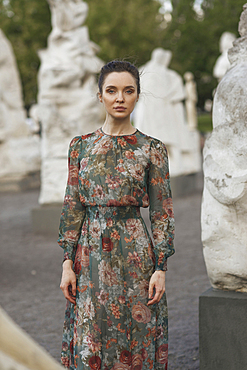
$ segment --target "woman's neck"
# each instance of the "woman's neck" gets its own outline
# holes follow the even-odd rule
[[[106,119],[102,127],[103,132],[109,135],[128,135],[133,134],[136,130],[132,125],[130,121],[130,120],[123,121],[117,120],[111,120],[106,118]]]

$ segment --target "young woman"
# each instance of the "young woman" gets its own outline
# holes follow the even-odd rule
[[[70,144],[69,155],[69,173],[60,226],[59,243],[64,250],[64,258],[61,288],[67,301],[62,349],[62,363],[66,368],[73,369],[133,370],[148,369],[152,370],[167,369],[168,345],[168,318],[165,291],[165,275],[167,258],[173,254],[174,219],[169,178],[167,152],[163,143],[137,130],[131,125],[130,116],[141,92],[138,69],[127,61],[113,61],[103,66],[99,79],[99,99],[106,111],[106,119],[102,127],[91,134],[75,137]],[[150,207],[150,221],[154,240],[153,244],[140,213],[140,207]]]

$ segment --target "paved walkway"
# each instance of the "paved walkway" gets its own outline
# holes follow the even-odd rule
[[[46,348],[55,359],[59,360],[65,302],[59,287],[61,272],[62,250],[56,243],[56,239],[43,235],[36,235],[32,234],[31,209],[37,206],[38,200],[38,191],[20,193],[0,193],[0,256],[0,303],[10,316],[40,344]],[[176,254],[169,259],[167,277],[167,290],[169,313],[169,370],[199,370],[198,337],[198,296],[210,287],[202,255],[202,246],[200,240],[200,214],[201,192],[192,195],[174,200],[176,224],[176,236],[175,240]]]

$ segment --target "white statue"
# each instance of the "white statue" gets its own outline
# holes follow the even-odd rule
[[[198,133],[194,134],[190,132],[186,123],[185,111],[183,102],[185,98],[185,91],[182,78],[178,73],[168,68],[172,55],[170,51],[158,48],[152,52],[151,60],[146,65],[141,68],[141,95],[134,112],[134,121],[137,128],[149,135],[158,138],[166,144],[169,154],[171,176],[175,176],[197,172],[200,170],[200,157],[199,138]]]
[[[26,115],[23,105],[21,85],[18,71],[12,47],[10,43],[0,29],[0,177],[1,187],[4,191],[6,182],[6,189],[11,190],[18,190],[18,183],[26,178],[31,173],[39,171],[40,167],[40,139],[36,136],[32,136],[25,121]]]
[[[247,98],[247,5],[246,3],[240,19],[239,30],[241,37],[234,42],[234,46],[228,52],[231,67],[218,85],[214,99],[213,110],[213,131],[211,135],[206,141],[204,151],[204,188],[202,208],[202,233],[203,251],[209,278],[213,287],[221,289],[247,292],[247,229],[246,225],[247,213],[247,112],[246,104]]]
[[[186,82],[185,85],[186,98],[185,103],[187,118],[188,126],[190,130],[194,130],[197,129],[197,109],[196,109],[198,98],[197,93],[197,89],[196,84],[194,80],[194,76],[191,72],[187,72],[184,74],[184,78]]]
[[[99,49],[97,45],[90,41],[87,27],[82,25],[86,18],[88,9],[87,3],[81,0],[48,0],[51,8],[53,29],[48,39],[48,49],[40,51],[41,65],[38,78],[39,84],[38,105],[33,111],[33,119],[41,124],[42,130],[42,160],[40,204],[63,203],[67,174],[67,154],[69,142],[74,136],[84,134],[96,130],[103,120],[102,109],[96,98],[97,88],[95,76],[99,71],[103,63],[95,54]]]
[[[228,51],[232,46],[234,41],[236,40],[236,36],[233,34],[229,32],[224,32],[221,37],[220,40],[220,50],[221,54],[218,58],[215,64],[213,71],[213,76],[217,78],[219,82],[223,77],[229,68],[230,67],[230,63],[228,59],[228,54],[227,56]]]

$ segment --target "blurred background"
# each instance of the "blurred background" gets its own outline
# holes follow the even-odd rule
[[[161,47],[172,51],[173,55],[170,68],[182,75],[188,70],[194,74],[197,85],[199,118],[198,129],[204,132],[211,131],[211,119],[209,113],[205,114],[205,102],[212,99],[212,92],[217,84],[217,80],[213,76],[213,69],[216,59],[220,55],[219,46],[220,37],[224,31],[232,32],[237,36],[237,27],[244,0],[180,0],[166,1],[146,0],[99,0],[101,1],[87,0],[89,7],[89,13],[85,24],[89,27],[90,39],[100,46],[101,49],[97,56],[106,61],[116,58],[126,58],[140,66],[146,63],[150,58],[151,51],[156,47]],[[37,92],[37,74],[40,62],[37,51],[46,47],[47,37],[51,30],[51,18],[49,6],[46,0],[0,0],[0,27],[12,44],[20,73],[22,82],[25,106],[27,110],[36,102]]]

